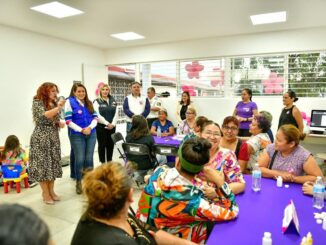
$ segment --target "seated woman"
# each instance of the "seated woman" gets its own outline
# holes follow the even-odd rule
[[[271,113],[267,111],[260,111],[259,114],[260,115],[264,116],[270,123],[272,126],[272,123],[273,117]],[[271,144],[272,143],[274,143],[274,138],[273,133],[271,129],[271,128],[267,131],[268,136],[269,136]]]
[[[207,121],[204,125],[200,134],[200,138],[201,137],[208,140],[212,145],[212,146],[209,152],[210,156],[209,161],[204,165],[214,169],[223,172],[226,183],[228,183],[233,193],[236,194],[243,192],[245,189],[245,182],[235,155],[231,150],[227,149],[220,148],[219,144],[220,142],[222,132],[218,124],[217,124],[212,121]],[[208,184],[204,176],[203,172],[202,172],[195,176],[195,185],[199,186],[203,185],[204,186]]]
[[[178,127],[179,134],[183,134],[185,135],[193,132],[194,131],[196,115],[196,111],[195,108],[191,107],[189,107],[186,112],[186,119],[185,119],[182,121],[180,123]]]
[[[246,141],[246,142],[248,146],[248,151],[250,155],[250,158],[248,164],[243,164],[243,162],[240,166],[243,173],[251,173],[255,163],[257,163],[259,155],[262,153],[266,146],[267,145],[271,143],[268,135],[267,132],[270,128],[271,125],[269,120],[265,117],[261,115],[257,115],[259,116],[255,116],[251,124],[250,125],[249,131],[251,134],[250,138]]]
[[[280,127],[276,135],[276,139],[274,144],[270,144],[259,158],[258,162],[262,171],[263,177],[270,178],[274,178],[278,176],[281,176],[285,182],[303,183],[307,181],[315,181],[317,176],[323,176],[322,172],[310,152],[298,144],[304,137],[295,126],[288,124]]]
[[[142,223],[138,221],[135,217],[128,212],[130,205],[133,201],[133,195],[132,182],[123,166],[118,163],[112,162],[109,164],[104,164],[87,173],[84,178],[83,185],[83,191],[86,195],[87,199],[87,207],[86,211],[82,216],[78,223],[72,239],[71,245],[89,245],[94,244],[98,245],[129,244],[133,245],[140,244],[159,244],[165,242],[165,244],[190,244],[185,240],[181,239],[160,230],[144,228]]]
[[[171,121],[167,119],[168,114],[167,113],[166,109],[162,108],[159,110],[158,119],[159,120],[154,121],[151,127],[151,134],[153,135],[157,135],[157,129],[160,128],[161,130],[161,136],[165,137],[166,136],[170,136],[175,134],[174,129],[174,127]]]
[[[187,140],[179,149],[175,168],[159,167],[149,179],[147,184],[142,193],[139,202],[139,210],[138,215],[140,220],[159,229],[162,229],[168,232],[197,243],[204,243],[208,237],[215,221],[231,220],[237,217],[239,211],[233,194],[224,180],[223,176],[216,171],[208,168],[205,172],[205,178],[216,183],[215,195],[220,194],[225,198],[223,202],[215,202],[205,196],[203,190],[193,185],[194,180],[194,176],[202,170],[205,164],[209,159],[209,150],[211,145],[207,140],[199,138]]]
[[[208,120],[208,118],[204,116],[198,116],[195,121],[194,130],[185,136],[182,141],[181,144],[187,140],[191,138],[195,138],[200,136],[201,129],[203,126]]]
[[[235,154],[237,158],[238,162],[240,166],[245,166],[249,160],[249,155],[247,143],[243,140],[241,138],[237,137],[239,131],[239,127],[240,123],[236,117],[232,116],[229,116],[224,119],[222,126],[222,131],[223,135],[220,141],[220,148],[228,149],[233,151]]]
[[[134,143],[146,145],[149,147],[150,151],[152,151],[152,148],[155,142],[149,131],[147,122],[145,118],[141,115],[134,115],[132,118],[132,126],[130,131],[126,137],[126,143]],[[149,156],[142,156],[132,155],[128,154],[127,157],[129,161],[136,163],[136,170],[134,173],[134,177],[135,181],[139,184],[144,184],[144,177],[147,173],[148,170],[153,168],[154,164]]]

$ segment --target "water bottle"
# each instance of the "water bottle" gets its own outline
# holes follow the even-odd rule
[[[277,179],[277,187],[282,187],[283,185],[283,180],[281,176],[278,176]]]
[[[162,134],[161,127],[158,126],[157,131],[157,137],[161,137]]]
[[[264,232],[264,235],[262,239],[262,245],[272,245],[272,241],[271,234],[270,232]]]
[[[256,163],[252,172],[252,187],[253,191],[257,192],[261,190],[261,171],[259,167],[258,163]]]
[[[324,203],[325,187],[322,180],[321,176],[318,176],[315,183],[313,187],[313,207],[318,208],[316,209],[321,209],[324,207]]]
[[[179,127],[177,127],[176,132],[177,136],[179,136],[181,134],[180,131]]]

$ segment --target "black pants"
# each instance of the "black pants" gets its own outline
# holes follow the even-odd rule
[[[239,131],[238,136],[245,137],[250,137],[251,136],[251,132],[250,134],[249,129],[239,129]]]
[[[101,163],[105,163],[109,161],[112,161],[113,150],[114,148],[114,144],[111,138],[111,135],[115,133],[115,127],[112,129],[111,130],[107,129],[100,125],[96,127],[97,138],[98,144],[98,151],[99,159]]]
[[[153,122],[156,120],[158,120],[158,118],[147,118],[147,121],[149,129],[150,131]]]

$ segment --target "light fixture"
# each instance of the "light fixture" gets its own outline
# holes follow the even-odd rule
[[[123,33],[111,34],[110,36],[124,41],[128,41],[133,40],[142,39],[145,37],[143,36],[133,32],[127,32]]]
[[[76,15],[83,14],[84,12],[66,5],[56,1],[52,2],[36,6],[30,8],[35,11],[36,11],[58,18],[62,18]]]
[[[253,25],[268,24],[270,23],[285,22],[287,17],[286,15],[286,11],[282,11],[280,12],[276,12],[263,14],[255,15],[250,16],[251,20]]]

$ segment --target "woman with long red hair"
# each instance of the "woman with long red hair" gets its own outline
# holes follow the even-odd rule
[[[35,124],[35,128],[32,134],[30,144],[30,151],[29,174],[31,179],[39,182],[42,190],[43,200],[45,204],[54,204],[54,202],[60,200],[59,196],[54,191],[54,183],[56,178],[62,177],[62,170],[60,162],[61,157],[60,143],[58,129],[64,127],[64,122],[60,122],[59,115],[60,112],[65,103],[65,100],[61,100],[57,102],[58,87],[54,83],[46,82],[39,87],[36,94],[33,99],[33,104],[32,108],[33,114],[33,119]]]

